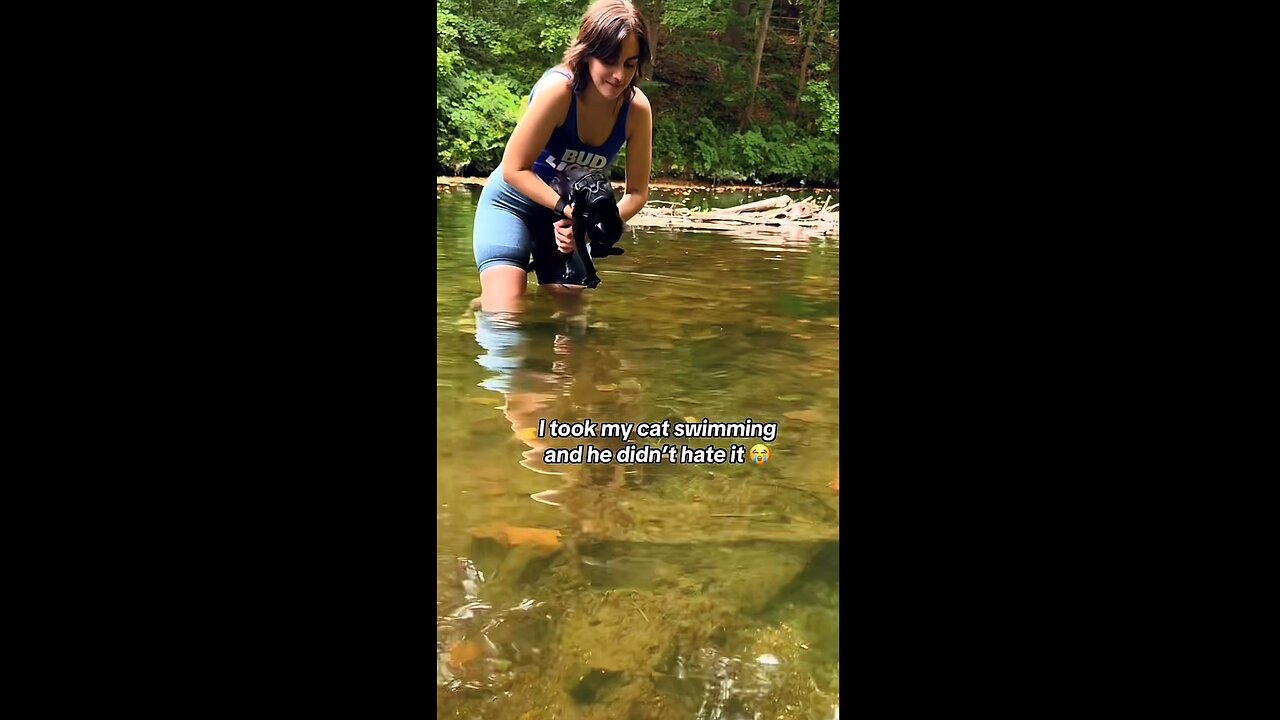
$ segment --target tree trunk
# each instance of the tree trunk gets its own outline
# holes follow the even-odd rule
[[[727,27],[727,40],[730,47],[738,51],[744,50],[743,39],[743,28],[747,21],[750,13],[751,0],[735,0],[734,13],[730,16]]]
[[[801,62],[797,94],[793,121],[798,121],[801,108],[801,100],[807,80],[807,71],[810,59],[812,47],[817,30],[822,20],[826,0],[819,0],[815,16],[810,23],[811,27],[804,48]]]
[[[648,21],[648,32],[651,55],[651,67],[656,70],[657,64],[660,22],[663,10],[663,0],[651,0],[645,13],[646,18]]]
[[[766,0],[760,23],[760,29],[757,41],[753,77],[745,112],[743,116],[740,131],[745,130],[750,121],[759,80],[762,57],[768,33],[769,19],[772,10],[773,0]]]
[[[831,92],[837,99],[839,98],[840,78],[839,67],[840,69],[840,49],[837,45],[835,52],[834,59],[831,65],[830,83],[829,88]]]

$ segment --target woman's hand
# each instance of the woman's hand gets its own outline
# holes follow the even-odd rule
[[[573,205],[566,205],[564,209],[565,218],[560,220],[555,223],[554,227],[556,243],[559,250],[562,254],[572,254],[576,249],[576,244],[573,235],[572,229]]]

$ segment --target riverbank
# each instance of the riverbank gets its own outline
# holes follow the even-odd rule
[[[808,188],[801,186],[786,186],[779,184],[711,184],[671,178],[656,178],[650,181],[649,189],[682,191],[693,190],[701,191],[710,190],[732,192],[759,191],[767,189],[773,192],[811,192],[817,194],[823,194],[829,192],[838,192],[840,188]],[[488,177],[469,177],[437,176],[436,182],[438,187],[457,185],[485,185]],[[614,180],[615,189],[624,190],[624,183]]]

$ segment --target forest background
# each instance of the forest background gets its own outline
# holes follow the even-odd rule
[[[654,59],[649,78],[639,82],[654,107],[653,176],[703,181],[839,185],[839,0],[634,0],[649,22]],[[574,37],[589,0],[439,0],[437,6],[437,174],[486,175],[499,163],[507,140],[526,104],[529,90],[546,69],[558,63]],[[626,149],[613,167],[614,179],[623,179]]]

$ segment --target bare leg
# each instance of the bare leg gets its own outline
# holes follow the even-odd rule
[[[480,275],[482,289],[481,302],[481,309],[486,312],[520,312],[527,284],[527,272],[523,269],[506,265],[499,265],[485,269]]]
[[[529,448],[522,453],[521,465],[536,472],[551,475],[561,475],[564,471],[546,464],[543,459],[544,451],[552,444],[537,436],[538,421],[544,418],[556,396],[553,392],[514,391],[516,386],[527,384],[513,382],[512,390],[502,392],[505,400],[503,411],[513,433]],[[489,267],[481,273],[481,297],[472,302],[472,308],[488,315],[516,315],[526,311],[527,272],[521,268],[505,265]],[[535,385],[540,382],[533,378]]]
[[[535,472],[548,475],[562,475],[564,470],[544,463],[544,451],[553,445],[547,440],[536,436],[540,419],[547,419],[549,412],[557,398],[551,392],[513,392],[504,395],[506,401],[503,411],[516,437],[529,448],[522,452],[522,460],[519,464]]]

